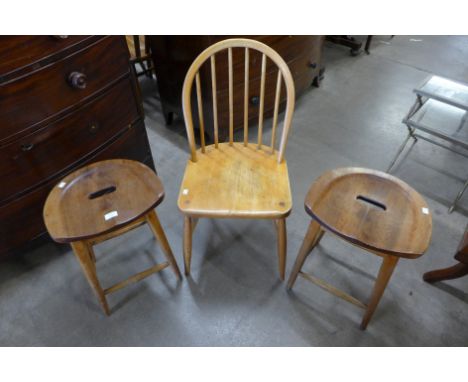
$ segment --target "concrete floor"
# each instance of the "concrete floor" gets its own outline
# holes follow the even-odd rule
[[[467,220],[468,195],[464,197],[458,210],[449,215],[447,207],[468,175],[466,159],[424,142],[419,142],[394,173],[422,193],[430,205],[433,215],[433,240],[428,252],[419,260],[401,260],[367,331],[358,330],[362,310],[300,279],[292,293],[287,293],[277,274],[275,231],[270,221],[201,220],[194,235],[192,277],[177,283],[171,271],[167,270],[109,296],[112,314],[108,318],[103,314],[76,261],[68,247],[47,244],[4,263],[0,267],[0,345],[43,346],[315,346],[439,346],[468,345],[468,277],[431,286],[420,278],[425,271],[450,265]],[[295,208],[288,220],[288,276],[309,220],[303,209],[303,199],[312,181],[326,170],[342,166],[361,166],[385,170],[407,132],[401,121],[415,98],[411,91],[431,72],[463,81],[468,79],[468,37],[395,36],[394,40],[376,35],[370,56],[349,57],[348,49],[326,43],[324,50],[326,74],[321,88],[310,90],[298,100],[287,152]],[[145,95],[146,123],[156,165],[166,189],[166,197],[158,212],[177,260],[182,269],[182,217],[175,204],[188,153],[183,122],[178,118],[170,129],[165,128],[153,82],[143,79],[142,87]],[[380,262],[378,258],[327,235],[306,264],[305,268],[362,299],[369,295]],[[148,228],[141,228],[97,248],[99,274],[104,287],[163,258]]]

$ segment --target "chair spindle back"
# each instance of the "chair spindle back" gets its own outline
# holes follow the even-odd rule
[[[216,75],[216,53],[227,49],[228,55],[228,73],[229,113],[229,146],[234,144],[234,108],[233,59],[233,48],[244,48],[245,52],[244,73],[244,114],[243,118],[244,128],[243,142],[246,147],[248,143],[248,130],[249,112],[248,108],[249,84],[250,50],[255,50],[262,53],[260,87],[258,125],[258,137],[257,148],[262,149],[263,130],[264,124],[265,90],[267,58],[273,61],[278,69],[275,94],[270,148],[274,153],[276,142],[277,126],[282,84],[284,82],[286,90],[286,107],[282,134],[279,146],[277,159],[279,164],[283,161],[285,149],[293,115],[295,100],[295,93],[294,84],[291,73],[287,65],[278,53],[263,43],[248,39],[228,39],[219,42],[205,49],[193,62],[188,71],[184,82],[182,94],[183,111],[191,154],[191,160],[197,162],[197,157],[192,110],[191,96],[194,78],[196,85],[196,94],[199,120],[201,152],[205,154],[205,126],[203,112],[203,104],[200,74],[199,69],[210,58],[213,114],[214,143],[218,149],[219,141],[218,106]]]

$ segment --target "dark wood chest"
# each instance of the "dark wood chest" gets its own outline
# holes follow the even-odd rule
[[[174,113],[182,117],[181,95],[183,83],[186,73],[193,61],[204,49],[217,42],[232,37],[247,37],[263,42],[278,52],[288,65],[291,71],[295,83],[296,95],[300,95],[313,84],[318,85],[322,69],[321,60],[324,36],[273,36],[148,36],[157,78],[163,112],[166,119],[166,123],[170,124]],[[220,52],[216,58],[216,73],[219,131],[220,139],[224,141],[228,134],[229,119],[228,66],[227,52]],[[255,119],[258,118],[261,66],[261,54],[253,51],[250,54],[249,99],[249,126],[255,123]],[[204,102],[205,128],[208,135],[212,138],[213,134],[211,92],[211,76],[209,63],[205,63],[200,70],[201,85]],[[234,106],[243,107],[244,93],[244,53],[242,49],[233,50]],[[266,72],[264,116],[269,117],[273,112],[277,73],[274,65],[269,61]],[[243,128],[243,112],[234,112],[234,129]],[[281,108],[285,100],[284,90],[281,99]]]
[[[94,161],[115,158],[127,158],[141,161],[154,168],[153,161],[143,121],[143,113],[134,74],[130,66],[128,49],[124,37],[117,36],[4,36],[0,38],[0,178],[2,182],[0,189],[0,256],[8,253],[46,232],[42,217],[43,204],[51,188],[63,177],[77,168]]]

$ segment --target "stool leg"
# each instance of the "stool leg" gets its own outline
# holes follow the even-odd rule
[[[285,269],[287,249],[286,221],[286,218],[276,220],[276,224],[278,239],[277,237],[278,251],[278,260],[280,280],[284,281],[285,275]]]
[[[184,253],[184,261],[185,275],[190,275],[191,262],[192,250],[192,239],[193,227],[192,229],[193,222],[192,218],[188,216],[184,216],[184,235],[183,239]]]
[[[381,266],[379,272],[377,279],[375,283],[371,297],[367,306],[367,309],[361,323],[360,328],[363,330],[365,330],[380,300],[391,277],[394,270],[399,259],[398,257],[389,255],[384,255],[383,261]]]
[[[322,237],[324,233],[319,224],[314,220],[312,220],[309,225],[308,229],[298,254],[292,271],[287,285],[287,289],[291,289],[296,281],[298,274],[302,267],[307,257],[314,247],[318,244]]]
[[[72,248],[81,266],[90,285],[94,290],[103,309],[106,315],[110,315],[110,312],[105,295],[97,277],[95,266],[92,260],[91,249],[88,244],[82,241],[79,241],[71,243]]]
[[[170,263],[175,274],[178,279],[181,280],[181,276],[179,268],[174,257],[171,249],[157,215],[155,211],[153,210],[147,214],[146,218],[148,223],[164,253],[166,258]]]

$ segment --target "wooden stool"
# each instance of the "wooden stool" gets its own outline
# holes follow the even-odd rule
[[[44,220],[49,233],[54,240],[61,243],[70,243],[73,250],[91,286],[94,290],[102,307],[108,316],[110,312],[105,295],[116,291],[132,283],[140,280],[171,265],[178,279],[182,277],[154,208],[163,201],[164,191],[161,181],[151,169],[139,162],[120,159],[98,162],[79,169],[66,177],[53,188],[46,201],[44,208]],[[145,223],[148,224],[159,242],[166,257],[167,261],[152,267],[106,289],[101,288],[97,275],[93,245],[120,235]]]
[[[425,252],[429,244],[432,232],[432,218],[426,203],[418,193],[398,178],[382,172],[360,168],[341,168],[324,173],[314,182],[305,199],[305,210],[312,218],[288,282],[288,289],[293,287],[298,274],[333,294],[366,310],[361,323],[361,330],[366,328],[381,298],[396,265],[400,257],[412,259],[419,257]],[[313,248],[318,244],[325,231],[331,232],[348,242],[384,258],[369,302],[365,304],[322,280],[301,271],[304,261]]]

